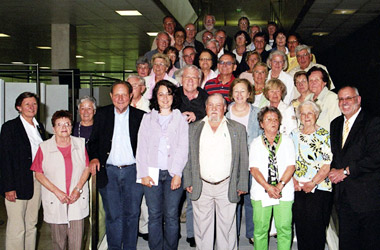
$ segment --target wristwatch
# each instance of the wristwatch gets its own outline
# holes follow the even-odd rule
[[[74,188],[81,194],[83,193],[83,189],[81,189],[77,187]]]
[[[286,183],[285,181],[281,180],[280,179],[280,183],[285,187]]]
[[[346,169],[345,168],[343,172],[344,174],[345,175],[346,175],[347,177],[348,173]]]

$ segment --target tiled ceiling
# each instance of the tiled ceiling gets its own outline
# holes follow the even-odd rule
[[[51,40],[51,23],[69,23],[76,26],[77,36],[77,54],[85,57],[77,60],[77,67],[84,71],[119,71],[127,69],[134,69],[135,60],[149,49],[153,39],[145,33],[162,30],[162,19],[170,8],[164,6],[171,1],[150,0],[0,0],[0,33],[10,34],[10,38],[0,38],[0,63],[9,63],[13,61],[21,61],[27,63],[37,63],[41,66],[50,66],[50,51],[36,49],[38,45],[50,46]],[[264,26],[268,20],[278,19],[285,29],[294,28],[302,35],[307,43],[319,49],[323,49],[334,44],[375,18],[380,14],[380,1],[350,0],[279,0],[275,1],[245,0],[190,0],[193,7],[192,11],[202,16],[206,13],[213,13],[216,17],[218,26],[223,26],[231,36],[236,32],[237,19],[242,16],[247,16],[254,23]],[[122,17],[114,12],[119,9],[135,9],[141,12],[143,16],[133,17]],[[359,10],[352,15],[331,15],[332,10],[337,8],[354,8]],[[320,37],[310,36],[314,31],[324,31],[331,32],[328,36]],[[95,65],[93,61],[104,61],[106,65]],[[294,24],[297,17],[301,18],[295,27]],[[181,16],[174,16],[182,23]],[[180,1],[187,2],[188,0],[171,0]]]

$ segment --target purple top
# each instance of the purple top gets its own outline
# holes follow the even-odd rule
[[[93,126],[86,126],[80,125],[80,122],[77,122],[74,127],[73,132],[73,136],[84,138],[85,138],[86,146],[91,134]]]
[[[159,154],[161,138],[165,135],[167,137],[166,141],[167,155],[166,159],[168,172],[172,177],[175,175],[182,177],[182,173],[188,158],[188,124],[185,117],[181,113],[179,110],[175,109],[170,116],[167,126],[166,131],[162,129],[159,119],[160,115],[154,108],[151,113],[144,114],[138,133],[138,142],[136,155],[137,179],[148,176],[148,167],[160,168],[160,159]]]

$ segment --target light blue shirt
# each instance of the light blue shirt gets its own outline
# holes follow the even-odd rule
[[[134,157],[132,148],[130,140],[129,127],[129,106],[126,111],[120,114],[114,109],[115,118],[114,119],[114,130],[112,140],[112,145],[110,153],[106,163],[117,166],[130,165],[136,163],[135,157]]]

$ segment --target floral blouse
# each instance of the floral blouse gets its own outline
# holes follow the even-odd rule
[[[294,175],[294,179],[298,180],[303,177],[310,180],[317,174],[321,167],[325,164],[331,164],[332,159],[332,155],[330,141],[330,133],[325,129],[321,127],[318,130],[311,134],[304,134],[297,129],[292,132],[291,136],[293,140],[295,146],[296,152],[296,169]],[[332,184],[330,180],[326,176],[326,179],[317,185],[317,189],[324,191],[332,191]]]

